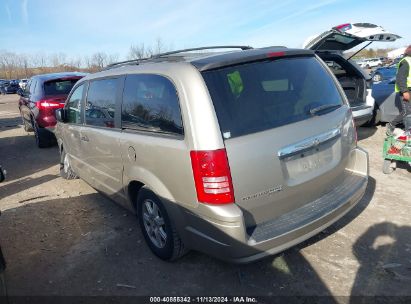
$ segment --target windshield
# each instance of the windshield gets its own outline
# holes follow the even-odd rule
[[[307,119],[313,116],[313,109],[324,109],[324,112],[316,110],[315,114],[324,114],[336,109],[336,105],[343,105],[343,99],[330,73],[323,67],[315,57],[301,57],[297,58],[286,58],[269,61],[257,62],[210,71],[204,72],[203,75],[212,98],[223,136],[229,138],[266,130]]]

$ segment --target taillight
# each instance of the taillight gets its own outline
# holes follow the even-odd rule
[[[347,24],[342,24],[335,27],[333,28],[338,30],[340,30],[338,31],[344,32],[352,28],[351,24],[349,23],[345,23]]]
[[[267,54],[267,57],[270,58],[276,57],[280,57],[285,55],[285,52],[284,51],[281,51],[277,52],[271,52]]]
[[[64,104],[52,99],[43,99],[36,102],[36,107],[41,110],[50,109],[55,109],[64,107]]]
[[[218,149],[220,150],[200,151],[191,151],[190,154],[194,178],[198,201],[202,203],[215,204],[227,204],[234,203],[234,194],[230,170],[228,163],[227,155],[225,149]]]

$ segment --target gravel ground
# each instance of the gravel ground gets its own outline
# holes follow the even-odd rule
[[[59,177],[58,154],[57,148],[39,149],[35,146],[33,134],[24,132],[18,112],[16,95],[0,96],[0,163],[8,170],[7,181],[0,186],[0,241],[8,264],[5,274],[9,295],[224,295],[328,295],[337,300],[339,296],[376,295],[411,295],[411,171],[409,165],[402,165],[391,175],[383,175],[381,153],[384,131],[383,127],[359,129],[359,145],[370,152],[370,180],[365,196],[359,204],[341,220],[315,237],[279,255],[246,265],[229,264],[199,253],[192,252],[174,263],[164,262],[153,256],[145,244],[135,216],[98,193],[81,180],[66,181]]]

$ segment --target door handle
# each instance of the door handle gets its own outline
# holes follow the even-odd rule
[[[87,142],[89,142],[89,140],[87,136],[84,135],[80,137],[81,140]]]

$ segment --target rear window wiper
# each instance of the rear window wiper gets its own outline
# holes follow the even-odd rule
[[[342,104],[326,104],[324,105],[320,105],[322,106],[315,107],[309,110],[309,113],[314,116],[314,115],[318,115],[321,112],[326,110],[331,111],[338,108],[342,106]]]

